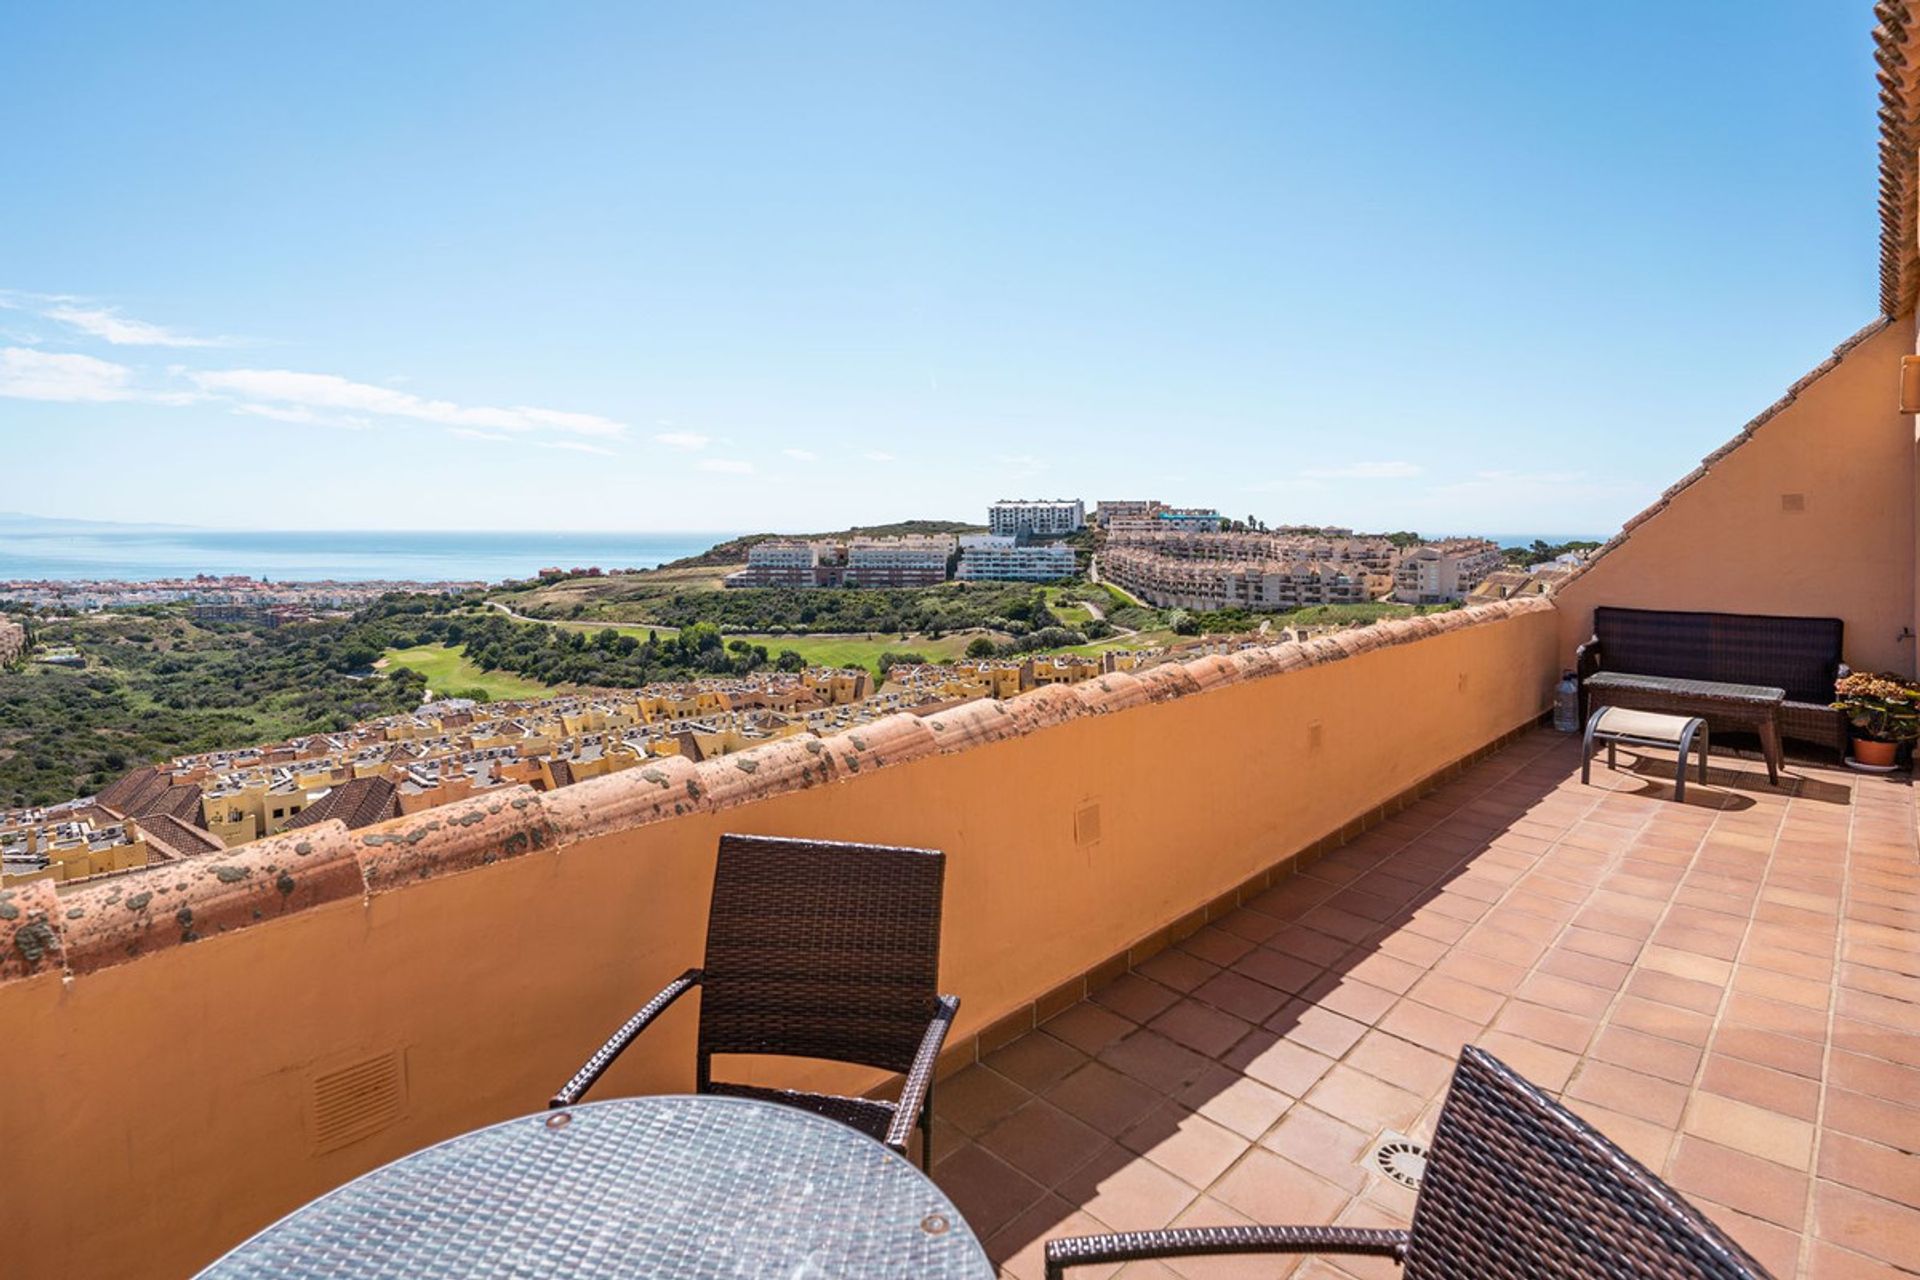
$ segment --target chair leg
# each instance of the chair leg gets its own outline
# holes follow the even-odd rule
[[[1703,720],[1700,725],[1698,737],[1698,770],[1700,782],[1704,785],[1707,781],[1710,738],[1710,726]]]
[[[1782,761],[1782,748],[1777,721],[1770,717],[1759,725],[1759,732],[1766,761],[1770,785],[1778,786],[1779,781],[1779,768]]]
[[[1684,803],[1688,767],[1688,756],[1691,750],[1693,738],[1701,723],[1695,719],[1687,724],[1677,745],[1676,758],[1676,786],[1675,799],[1676,803]]]
[[[1581,780],[1582,785],[1588,785],[1590,781],[1591,762],[1594,751],[1594,740],[1597,727],[1597,711],[1594,717],[1588,720],[1584,732],[1582,746],[1582,757]]]
[[[934,1086],[930,1084],[926,1091],[918,1124],[922,1141],[922,1159],[923,1169],[930,1177],[933,1170],[933,1158],[932,1151]]]

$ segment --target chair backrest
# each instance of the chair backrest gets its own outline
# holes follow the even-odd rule
[[[906,1072],[936,1010],[945,854],[932,850],[728,834],[720,842],[709,920],[701,998],[697,1070],[704,1085],[712,1054],[766,1054],[821,1058]]]
[[[1824,702],[1832,700],[1835,674],[1842,657],[1843,622],[1836,618],[1804,617],[1651,610],[1603,606],[1594,611],[1594,633],[1601,641],[1601,663],[1605,671],[1781,687],[1795,701]]]
[[[1765,1280],[1769,1273],[1676,1193],[1601,1135],[1491,1055],[1470,1045],[1462,1051],[1435,1134],[1414,1212],[1405,1271],[1406,1280],[1439,1280],[1443,1277],[1588,1278]]]

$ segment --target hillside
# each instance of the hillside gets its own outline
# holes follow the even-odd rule
[[[834,532],[805,534],[785,534],[759,533],[744,535],[716,545],[696,556],[684,558],[664,565],[663,570],[707,566],[737,566],[745,563],[749,549],[757,543],[776,538],[793,538],[803,540],[845,540],[854,537],[896,537],[914,535],[984,533],[987,526],[967,522],[935,520],[910,520],[873,526],[858,526]]]

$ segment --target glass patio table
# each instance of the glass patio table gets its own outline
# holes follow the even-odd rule
[[[909,1161],[839,1122],[783,1105],[719,1096],[646,1096],[585,1104],[495,1124],[409,1155],[337,1188],[255,1235],[200,1273],[207,1280],[304,1277],[781,1277],[898,1276],[990,1280],[994,1273],[976,1237],[945,1195]]]

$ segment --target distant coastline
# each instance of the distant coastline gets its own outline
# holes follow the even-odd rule
[[[543,567],[623,569],[648,569],[703,553],[740,535],[727,532],[290,531],[242,531],[52,519],[0,513],[0,580],[145,580],[212,575],[241,575],[280,582],[441,581],[530,579]],[[1502,546],[1526,546],[1537,538],[1556,545],[1586,534],[1486,534]]]
[[[479,580],[490,582],[533,577],[542,567],[644,569],[700,553],[734,535],[710,532],[645,533],[213,531],[209,530],[25,525],[0,525],[0,580],[147,580],[164,578],[235,574],[284,582],[406,580],[425,582]]]

